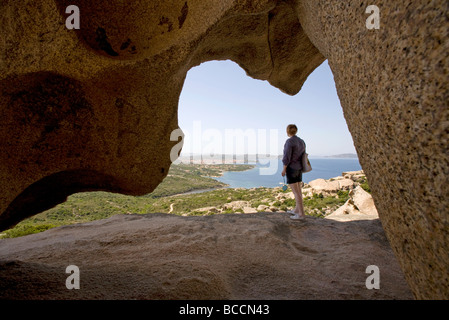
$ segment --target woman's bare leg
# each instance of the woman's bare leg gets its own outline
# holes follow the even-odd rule
[[[289,184],[289,186],[293,193],[295,198],[295,205],[296,205],[292,212],[296,214],[299,213],[298,208],[298,203],[297,199],[298,197],[297,192],[296,183],[292,183],[294,184]]]
[[[303,200],[301,187],[301,183],[300,182],[298,183],[294,183],[289,185],[295,197],[296,205],[295,210],[294,208],[293,212],[299,215],[300,216],[304,216]]]
[[[296,206],[298,210],[298,213],[299,215],[304,217],[305,215],[303,202],[302,187],[302,182],[297,182],[296,185],[297,193],[297,197],[295,198],[296,202]]]

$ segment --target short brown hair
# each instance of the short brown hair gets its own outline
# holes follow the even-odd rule
[[[296,134],[298,130],[296,125],[294,124],[289,124],[287,127],[287,134],[291,135],[295,135]]]

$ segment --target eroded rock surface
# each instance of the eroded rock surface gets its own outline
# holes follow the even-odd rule
[[[367,220],[365,219],[379,219],[378,213],[371,195],[359,186],[349,192],[349,199],[345,203],[345,204],[329,215],[324,218],[340,221]]]
[[[200,217],[184,217],[162,214],[134,215],[120,215],[104,220],[52,229],[45,232],[20,238],[0,240],[0,298],[15,299],[272,299],[306,299],[413,299],[412,294],[385,235],[379,220],[340,222],[317,218],[307,217],[305,221],[292,221],[287,213],[259,213],[236,215],[229,214]],[[68,290],[65,285],[68,275],[65,271],[68,265],[76,265],[80,272],[80,290]],[[368,290],[366,286],[366,268],[370,265],[378,265],[380,272],[380,288]]]
[[[381,14],[380,29],[369,30],[365,27],[367,3],[358,0],[344,1],[305,0],[279,1],[271,0],[153,1],[141,0],[126,4],[122,1],[45,0],[41,1],[0,1],[0,184],[0,228],[5,229],[25,218],[61,202],[71,193],[89,190],[104,190],[136,195],[151,192],[166,175],[171,162],[170,150],[178,141],[170,141],[170,133],[177,128],[177,104],[187,70],[207,60],[233,59],[251,76],[268,81],[288,94],[296,94],[309,74],[327,58],[332,69],[343,110],[364,170],[368,178],[383,226],[416,298],[449,298],[448,255],[449,160],[448,153],[449,120],[448,65],[449,43],[448,2],[443,0],[431,1],[377,1]],[[65,8],[69,5],[79,5],[82,19],[80,31],[67,30]]]
[[[171,163],[170,151],[181,138],[177,136],[171,142],[170,135],[177,127],[177,104],[187,71],[192,67],[205,61],[217,59],[232,59],[241,65],[251,76],[266,80],[290,94],[298,92],[306,78],[325,59],[305,35],[294,10],[288,5],[274,1],[170,1],[134,1],[131,6],[120,1],[57,1],[47,0],[37,3],[29,1],[22,3],[10,1],[1,3],[0,27],[3,32],[0,42],[0,134],[2,138],[0,142],[0,178],[4,187],[0,196],[0,228],[4,229],[27,217],[63,201],[67,195],[77,191],[104,190],[136,195],[149,193],[163,180]],[[65,26],[65,8],[70,4],[80,7],[81,30],[68,30]]]

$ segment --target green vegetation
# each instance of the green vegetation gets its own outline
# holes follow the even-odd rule
[[[244,165],[215,165],[181,164],[172,166],[165,180],[150,194],[143,196],[136,197],[104,192],[79,193],[68,197],[67,201],[51,209],[34,216],[23,221],[13,228],[0,233],[0,238],[16,237],[44,231],[54,227],[103,219],[119,214],[130,214],[167,213],[186,216],[199,215],[242,213],[249,208],[252,212],[261,211],[257,209],[260,205],[267,207],[263,211],[286,211],[295,208],[295,200],[291,198],[291,190],[284,191],[280,188],[255,188],[249,189],[239,188],[235,189],[225,188],[225,184],[211,178],[209,176],[219,176],[224,171],[240,171],[250,169],[254,166]],[[349,191],[339,191],[336,196],[323,197],[323,195],[304,196],[304,205],[306,214],[317,217],[323,217],[333,211],[346,202],[349,197]],[[197,189],[213,189],[209,191],[195,193],[185,193]],[[366,180],[362,182],[368,186]]]
[[[171,166],[166,178],[152,193],[139,197],[135,197],[103,192],[79,193],[69,196],[67,201],[51,209],[24,220],[13,228],[0,233],[0,238],[18,237],[47,230],[54,227],[108,218],[116,214],[128,214],[135,213],[139,214],[155,212],[169,212],[172,201],[168,197],[196,190],[225,188],[226,184],[211,178],[220,176],[225,171],[242,171],[252,169],[253,165],[240,164],[236,165],[228,164],[212,165],[190,164],[180,164]],[[186,212],[188,207],[197,208],[196,203],[203,203],[196,198],[202,198],[201,194],[196,195],[192,194],[192,199],[181,206]],[[222,197],[215,197],[211,203],[218,204]],[[184,201],[177,200],[173,203],[179,204]],[[186,198],[190,198],[190,195],[182,195]],[[180,212],[178,209],[172,213]]]
[[[334,210],[344,204],[349,198],[349,191],[338,191],[337,197],[325,197],[321,194],[315,194],[311,197],[304,197],[304,205],[305,209],[308,213],[310,215],[318,217],[324,217],[330,209]]]
[[[365,176],[360,182],[360,186],[367,192],[371,194],[371,190],[367,180]]]
[[[180,164],[171,166],[167,176],[164,180],[150,195],[152,197],[162,197],[189,192],[190,191],[202,189],[212,189],[226,186],[225,184],[210,178],[221,176],[224,171],[245,171],[253,168],[255,166],[242,164],[237,165],[225,164],[212,164],[208,165],[194,164]]]
[[[42,232],[54,227],[56,227],[56,225],[48,224],[32,224],[32,222],[24,222],[9,230],[7,230],[4,237],[12,238],[19,237],[31,234],[36,233]]]

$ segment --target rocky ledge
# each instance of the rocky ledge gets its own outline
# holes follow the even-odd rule
[[[55,228],[41,233],[18,238],[0,240],[0,299],[412,299],[413,297],[378,219],[342,222],[329,219],[309,217],[301,221],[292,221],[287,213],[272,212],[239,215],[229,214],[187,217],[163,214],[131,215],[118,215],[106,220]],[[70,265],[78,266],[80,273],[80,289],[66,289],[66,268]],[[369,275],[365,272],[370,264],[379,267],[380,289],[367,289],[366,282]]]
[[[305,200],[318,196],[338,198],[344,195],[340,192],[348,192],[349,198],[342,206],[331,205],[318,209],[305,206],[306,214],[342,221],[365,219],[378,219],[378,213],[371,194],[364,190],[363,186],[368,187],[366,177],[363,170],[343,172],[341,176],[328,179],[317,179],[304,184],[302,190],[303,196]],[[193,209],[196,212],[206,215],[231,212],[240,213],[275,212],[286,212],[282,208],[289,210],[293,209],[295,205],[294,201],[289,201],[295,198],[292,192],[283,192],[281,187],[265,189],[270,191],[270,195],[255,201],[232,201],[228,197],[228,202],[218,206],[210,206]],[[257,188],[254,188],[249,191],[257,194]]]

